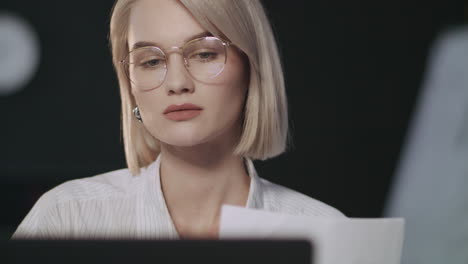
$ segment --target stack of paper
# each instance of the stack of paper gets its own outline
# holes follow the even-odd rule
[[[226,205],[222,209],[220,228],[220,239],[306,239],[313,242],[314,248],[314,264],[400,264],[404,233],[404,220],[400,218],[377,218],[373,219],[363,218],[333,218],[285,215],[264,211]]]

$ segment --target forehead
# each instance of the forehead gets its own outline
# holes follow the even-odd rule
[[[162,46],[178,46],[183,44],[184,40],[188,37],[205,31],[203,27],[198,23],[185,7],[176,0],[139,0],[133,7],[130,13],[128,39],[129,47],[132,47],[135,42],[145,41],[158,43]]]

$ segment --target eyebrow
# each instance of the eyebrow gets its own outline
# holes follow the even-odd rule
[[[143,47],[154,46],[160,47],[161,45],[160,46],[157,42],[145,41],[141,41],[137,42],[133,45],[131,50],[132,50]],[[209,36],[213,36],[210,32],[206,31],[204,32],[198,33],[189,37],[184,40],[184,44],[185,43],[191,40],[195,39]]]

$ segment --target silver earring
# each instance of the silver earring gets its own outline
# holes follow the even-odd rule
[[[142,120],[138,106],[137,106],[133,109],[133,113],[136,119],[140,122],[142,122]]]

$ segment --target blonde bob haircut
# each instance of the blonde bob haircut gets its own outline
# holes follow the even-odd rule
[[[283,73],[278,50],[271,27],[260,0],[178,0],[206,30],[215,36],[230,41],[245,54],[249,61],[250,73],[250,81],[246,97],[241,136],[233,154],[248,158],[264,160],[279,155],[285,151],[288,139],[288,112]],[[133,175],[140,174],[140,167],[146,167],[156,159],[160,152],[160,144],[133,115],[132,109],[137,105],[131,91],[130,82],[126,74],[126,70],[119,62],[129,53],[128,38],[128,27],[131,7],[139,0],[117,0],[112,11],[110,26],[110,42],[114,67],[116,71],[120,89],[122,109],[122,126],[124,146],[127,164]]]

